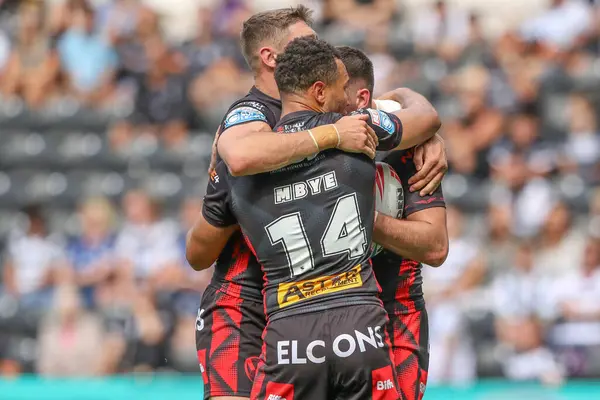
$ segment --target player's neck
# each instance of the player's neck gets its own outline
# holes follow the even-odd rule
[[[293,94],[287,94],[282,96],[282,116],[295,112],[302,111],[313,111],[321,113],[326,111],[316,103],[304,97]]]
[[[263,93],[271,97],[276,99],[280,99],[279,91],[273,75],[266,72],[263,72],[255,77],[255,87]]]

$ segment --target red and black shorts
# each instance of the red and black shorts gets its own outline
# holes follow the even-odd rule
[[[389,314],[390,322],[388,326],[388,332],[391,342],[400,391],[402,396],[402,400],[421,400],[424,395],[426,386],[429,363],[429,333],[427,310],[423,309],[405,314]]]
[[[265,320],[263,304],[231,296],[209,285],[203,295],[196,323],[196,344],[199,362],[204,384],[204,398],[220,396],[230,396],[249,397],[261,350],[262,342],[261,336],[266,323]]]
[[[251,397],[252,400],[293,399],[329,400],[333,399],[356,400],[374,399],[381,400],[395,400],[399,398],[390,347],[385,328],[387,321],[387,315],[383,307],[374,305],[354,305],[280,318],[268,323],[264,335],[264,343]]]

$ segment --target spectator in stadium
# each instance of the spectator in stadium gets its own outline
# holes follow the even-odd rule
[[[122,81],[131,80],[134,87],[138,78],[148,71],[150,63],[146,54],[145,43],[160,35],[158,17],[151,9],[144,7],[139,7],[137,13],[135,29],[131,33],[115,38],[115,48],[119,58],[119,73]]]
[[[103,330],[101,320],[93,314],[84,311],[76,287],[64,285],[57,289],[52,310],[45,317],[39,326],[39,355],[37,369],[40,375],[58,377],[77,377],[98,375],[103,369],[103,359],[102,352],[97,349],[104,349]]]
[[[69,91],[81,102],[86,105],[99,105],[107,101],[113,93],[115,73],[117,65],[117,56],[110,43],[97,32],[94,26],[94,10],[90,4],[85,1],[78,1],[73,3],[71,11],[71,18],[68,29],[62,35],[58,41],[58,48],[61,62],[66,75]]]
[[[578,0],[552,0],[550,4],[550,8],[544,13],[525,23],[522,28],[522,35],[529,40],[538,40],[549,46],[555,46],[559,48],[567,48],[577,43],[584,35],[588,33],[592,19],[592,15],[590,5]]]
[[[494,280],[492,287],[494,307],[496,337],[499,341],[501,355],[500,359],[506,376],[511,379],[520,380],[539,379],[547,383],[558,383],[562,378],[562,372],[549,349],[543,347],[543,321],[549,317],[549,283],[543,274],[535,271],[533,267],[533,247],[531,243],[523,242],[518,246],[515,257],[508,270],[501,274]]]
[[[513,154],[519,154],[524,157],[530,174],[536,177],[546,177],[554,168],[556,155],[554,149],[542,141],[539,134],[539,121],[536,115],[530,111],[521,112],[516,114],[510,118],[508,135],[505,139],[501,139],[497,144],[492,147],[488,158],[491,165],[497,170],[507,167],[509,162],[507,159]]]
[[[149,284],[156,277],[162,277],[163,281],[158,283],[166,284],[165,279],[172,271],[179,271],[181,255],[178,250],[177,242],[178,234],[177,226],[174,222],[161,218],[158,204],[148,194],[141,190],[131,190],[124,197],[122,206],[124,211],[126,221],[117,236],[115,250],[119,265],[119,269],[129,270],[140,284]]]
[[[86,307],[92,307],[95,286],[106,280],[109,275],[114,272],[115,264],[114,254],[115,236],[113,231],[115,219],[115,212],[111,203],[106,198],[92,198],[85,201],[80,207],[78,215],[81,226],[81,234],[69,241],[67,248],[67,255],[75,275],[75,282],[82,290],[83,302]]]
[[[118,149],[122,149],[133,140],[138,137],[153,141],[161,138],[167,147],[174,148],[183,146],[188,132],[188,124],[191,118],[191,109],[188,97],[185,78],[182,74],[183,65],[175,56],[160,36],[154,35],[144,42],[145,55],[148,61],[148,71],[137,79],[137,92],[133,114],[127,121],[123,121],[114,127],[111,138],[113,146]]]
[[[45,309],[49,306],[54,286],[68,279],[68,275],[63,252],[59,246],[49,239],[45,220],[39,207],[30,206],[23,211],[27,219],[27,225],[24,233],[19,230],[14,231],[8,243],[6,259],[3,270],[3,291],[19,300],[23,307],[34,309]]]
[[[510,206],[506,204],[496,204],[492,203],[488,208],[487,215],[487,225],[489,229],[484,253],[486,257],[487,269],[489,278],[493,278],[506,269],[506,264],[511,261],[514,256],[516,248],[516,241],[512,235],[512,211]]]
[[[478,178],[486,178],[489,174],[486,156],[491,146],[501,137],[504,121],[504,117],[500,111],[489,106],[486,100],[487,93],[490,83],[490,74],[486,69],[480,66],[470,66],[462,69],[445,80],[443,85],[448,91],[458,97],[460,110],[460,118],[449,123],[446,132],[452,162],[461,173],[472,175]]]
[[[36,108],[42,106],[49,96],[56,93],[58,89],[59,59],[57,54],[45,29],[44,19],[45,15],[43,2],[25,1],[20,4],[18,14],[19,26],[15,43],[3,71],[0,75],[2,78],[0,88],[3,94],[8,97],[17,96],[22,97],[29,107]]]
[[[550,331],[550,341],[558,350],[567,367],[569,374],[578,376],[598,373],[597,361],[600,356],[600,245],[597,239],[589,239],[586,243],[582,262],[565,276],[556,278],[551,292],[557,323]]]
[[[589,222],[588,229],[590,236],[595,238],[600,239],[600,188],[595,188],[590,195],[590,199],[588,208],[589,210],[589,217],[588,215]]]
[[[511,205],[513,212],[513,234],[519,237],[532,237],[536,235],[552,209],[553,199],[552,188],[548,180],[541,178],[534,178],[524,155],[514,152],[503,158],[502,162],[491,166],[495,187],[489,197],[495,201]]]
[[[548,276],[557,277],[564,276],[578,269],[581,264],[585,241],[584,234],[578,230],[573,225],[573,217],[567,205],[561,202],[557,202],[552,208],[545,221],[541,231],[537,254],[535,256],[535,263],[536,267],[542,273]]]
[[[449,237],[449,252],[446,261],[438,268],[424,268],[423,273],[424,291],[428,308],[430,325],[430,366],[428,378],[431,383],[463,383],[472,381],[475,377],[475,357],[463,314],[462,302],[467,301],[481,283],[485,274],[485,266],[482,256],[478,250],[478,245],[465,235],[463,227],[463,213],[458,209],[451,206],[447,208],[448,233]]]
[[[190,98],[197,110],[202,110],[208,123],[218,124],[226,110],[218,106],[222,104],[227,104],[231,101],[244,95],[246,88],[252,86],[252,75],[246,71],[247,66],[244,60],[239,58],[239,32],[242,27],[238,27],[234,38],[216,35],[215,32],[218,28],[215,18],[219,17],[218,13],[202,8],[198,12],[200,23],[194,39],[183,46],[182,51],[186,58],[188,64],[186,73],[190,81]]]
[[[327,8],[328,16],[341,26],[354,31],[364,31],[374,27],[380,28],[387,27],[396,13],[395,5],[393,0],[331,0],[326,2],[325,8]]]
[[[100,5],[97,9],[95,24],[102,30],[102,35],[111,43],[115,44],[120,40],[132,34],[137,26],[140,13],[141,6],[139,2],[134,0],[117,0],[105,3]]]
[[[460,54],[462,47],[467,44],[469,37],[469,15],[465,10],[448,4],[443,0],[437,0],[432,8],[425,8],[418,14],[413,23],[413,38],[418,52],[430,52],[445,48],[447,54],[451,45],[453,54]]]
[[[562,150],[561,159],[561,171],[564,173],[570,173],[577,174],[590,183],[596,183],[600,181],[600,132],[598,129],[597,117],[594,109],[591,103],[582,95],[571,95],[569,103],[569,134]]]
[[[106,342],[103,364],[105,373],[129,372],[133,371],[148,372],[161,364],[164,360],[163,341],[167,332],[165,324],[158,312],[153,296],[141,286],[136,284],[122,275],[115,274],[99,286],[96,292],[96,301],[106,327]]]

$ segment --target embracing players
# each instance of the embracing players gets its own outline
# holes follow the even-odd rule
[[[220,250],[239,224],[265,273],[264,291],[267,323],[263,337],[264,343],[251,397],[255,399],[289,398],[322,399],[334,398],[355,399],[397,399],[396,378],[385,329],[387,314],[378,297],[379,289],[369,260],[374,218],[374,196],[375,164],[368,156],[345,153],[335,149],[322,151],[315,140],[312,157],[273,172],[243,177],[233,177],[220,162],[207,190],[202,216],[199,220],[197,245],[208,255],[212,249]],[[345,90],[349,79],[338,52],[326,42],[310,38],[296,38],[278,57],[275,76],[283,101],[282,117],[275,128],[283,133],[308,129],[311,135],[313,129],[339,121],[348,104]],[[371,110],[359,110],[366,115],[379,140],[378,149],[393,150],[402,140],[402,123],[395,115]],[[305,69],[303,61],[312,67]]]
[[[255,15],[243,24],[242,41],[245,55],[255,74],[256,85],[249,94],[231,107],[220,129],[222,134],[218,147],[232,174],[239,175],[267,171],[310,156],[314,151],[314,141],[307,131],[284,135],[273,134],[272,129],[279,117],[281,105],[273,74],[276,54],[295,36],[311,34],[309,12],[305,7],[271,11]],[[211,284],[204,294],[197,324],[197,339],[198,355],[205,383],[205,397],[249,397],[254,370],[262,342],[259,338],[265,323],[261,291],[262,279],[258,264],[244,243],[240,234],[236,233],[219,256]],[[343,118],[335,124],[340,136],[340,148],[372,155],[375,145],[372,131],[368,130],[363,116]],[[415,143],[422,141],[423,133],[417,124],[425,119],[435,125],[438,116],[428,108],[417,105],[404,110],[403,121],[406,139],[414,131]],[[311,131],[322,148],[333,147],[339,142],[336,129],[329,125]],[[188,254],[197,265],[203,265],[203,260],[198,258],[193,245],[188,247]],[[441,166],[434,160],[419,172],[426,172]],[[439,143],[431,142],[429,148],[439,147]]]
[[[428,321],[422,289],[421,262],[434,266],[440,266],[447,256],[448,250],[445,204],[441,187],[437,188],[433,193],[422,197],[408,189],[408,179],[417,171],[413,160],[414,148],[404,151],[395,151],[388,154],[383,160],[393,168],[399,176],[404,188],[404,207],[402,220],[382,215],[378,215],[373,234],[374,241],[380,244],[386,249],[372,260],[377,279],[382,288],[380,297],[384,304],[390,320],[388,331],[392,346],[400,390],[404,400],[422,400],[426,386],[429,355],[428,342]],[[349,75],[348,95],[350,102],[348,111],[372,106],[372,96],[374,84],[373,64],[365,54],[358,49],[343,46],[338,48]],[[403,98],[388,96],[392,99],[401,101]],[[401,88],[395,95],[401,96]]]

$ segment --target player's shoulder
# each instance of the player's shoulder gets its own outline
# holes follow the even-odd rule
[[[279,100],[270,97],[253,87],[247,95],[234,102],[229,108],[223,122],[223,129],[227,129],[233,126],[251,122],[264,122],[273,127],[279,117],[281,110],[281,104]]]
[[[306,114],[304,124],[305,129],[309,129],[324,125],[333,124],[340,120],[344,116],[338,113],[332,112],[328,112],[324,113],[320,113]]]

